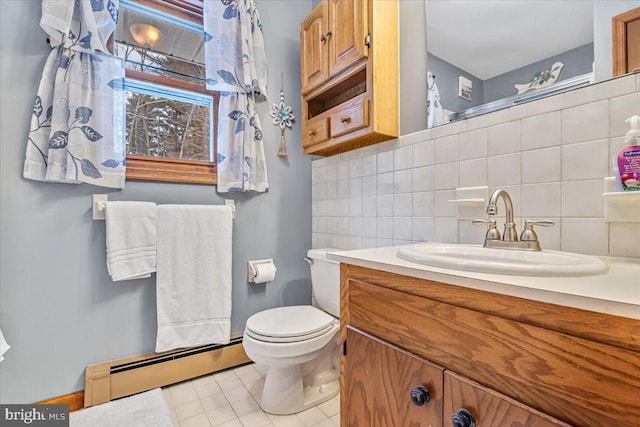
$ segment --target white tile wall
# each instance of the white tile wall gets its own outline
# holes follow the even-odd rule
[[[488,163],[487,158],[480,158],[478,159],[460,161],[459,166],[459,187],[488,186]]]
[[[640,115],[640,75],[618,79],[402,137],[398,139],[334,156],[313,161],[312,176],[312,239],[314,247],[335,246],[345,249],[367,248],[423,241],[482,243],[485,229],[458,218],[456,206],[448,201],[456,198],[455,188],[488,185],[491,191],[503,187],[511,195],[519,231],[523,218],[555,220],[556,225],[548,228],[538,227],[537,231],[543,248],[601,255],[623,256],[640,258],[640,224],[603,222],[603,177],[611,175],[611,156],[628,128],[623,120],[635,113]]]
[[[413,184],[413,175],[412,170],[408,169],[393,172],[393,193],[408,193],[412,192]]]
[[[348,164],[349,178],[359,177],[362,176],[362,159],[360,158],[356,158],[348,161]],[[344,163],[346,162],[342,162],[340,163]]]
[[[611,160],[609,156],[609,144],[607,139],[590,142],[566,145],[562,146],[562,156],[563,180],[572,180],[601,178],[608,175],[609,167]]]
[[[488,183],[490,186],[521,184],[521,152],[511,154],[489,157],[488,162]]]
[[[552,183],[527,184],[522,186],[522,209],[520,215],[524,217],[557,217],[561,216],[562,197],[562,187],[560,182]]]
[[[597,140],[609,137],[609,100],[606,100],[583,105],[562,110],[562,140],[563,144],[567,144]]]
[[[523,104],[509,108],[509,116],[507,120],[517,120],[523,118],[560,110],[564,107],[564,94],[560,95],[552,96],[536,101]]]
[[[419,192],[420,191],[433,191],[435,187],[434,182],[434,166],[426,166],[428,167],[415,168],[412,170],[413,180],[413,191]]]
[[[377,172],[377,154],[370,154],[362,157],[362,176],[375,175]]]
[[[460,160],[465,160],[482,158],[487,156],[487,129],[485,128],[465,132],[460,134],[459,143],[459,156]]]
[[[394,150],[394,170],[410,169],[412,166],[413,151],[412,146],[408,145],[410,146],[405,146],[398,148]]]
[[[634,92],[635,86],[634,76],[630,75],[622,78],[615,79],[595,85],[590,86],[581,90],[572,91],[565,93],[565,98],[564,107],[567,108],[579,105],[593,102],[631,93]]]
[[[389,172],[393,171],[394,163],[394,151],[392,150],[382,152],[377,154],[377,173],[382,173]]]
[[[450,162],[452,163],[436,164],[434,167],[434,182],[435,190],[454,189],[458,187],[459,167],[459,162]]]
[[[521,150],[521,121],[512,121],[505,123],[499,124],[488,128],[488,155],[491,156],[520,152]]]
[[[561,113],[558,111],[550,113],[529,117],[522,120],[522,150],[528,150],[540,148],[552,147],[560,145],[561,139]]]
[[[612,137],[622,136],[630,129],[629,124],[624,122],[625,119],[633,115],[638,115],[638,111],[640,104],[640,91],[629,95],[612,98],[610,102],[610,122],[611,126],[610,135]],[[621,120],[617,120],[616,118],[622,118]]]
[[[413,152],[413,167],[419,167],[433,165],[435,161],[434,158],[435,157],[434,150],[434,140],[429,140],[427,141],[419,142],[412,146]]]
[[[439,164],[442,163],[454,162],[459,160],[459,150],[458,146],[459,136],[457,135],[447,136],[449,137],[440,138],[435,140],[435,162]]]
[[[550,182],[561,181],[561,150],[559,146],[554,147],[537,150],[526,151],[522,153],[522,184],[528,184]]]

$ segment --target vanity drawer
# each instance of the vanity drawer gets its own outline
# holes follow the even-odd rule
[[[302,143],[303,147],[306,147],[326,141],[329,139],[329,125],[328,118],[324,117],[316,120],[310,120],[305,123],[307,125],[303,128]]]
[[[343,396],[349,396],[344,402],[342,426],[347,427],[378,426],[421,426],[440,427],[442,423],[443,383],[443,368],[436,365],[353,328],[348,327],[346,331],[347,357],[343,358],[345,370],[349,374],[343,377]],[[374,412],[368,409],[375,408]]]
[[[447,294],[427,298],[349,278],[346,282],[348,296],[344,301],[348,321],[350,325],[407,351],[495,390],[537,410],[580,426],[611,425],[611,414],[616,413],[616,426],[636,426],[640,415],[640,352],[593,341],[483,312],[440,301],[447,298]],[[395,275],[395,283],[413,283],[414,288],[429,286],[429,282]],[[575,393],[571,390],[583,390],[597,383],[597,389],[589,393]],[[461,303],[467,300],[463,290],[459,290],[455,299]],[[495,297],[487,292],[485,298],[490,301]]]
[[[452,419],[454,415],[458,421],[468,420],[471,416],[477,425],[488,426],[526,426],[547,427],[562,426],[569,427],[570,425],[540,412],[521,403],[449,371],[444,372],[444,426],[453,424]]]
[[[369,126],[369,101],[362,97],[358,97],[345,103],[339,107],[335,113],[331,114],[330,119],[330,124],[331,136],[335,138]]]

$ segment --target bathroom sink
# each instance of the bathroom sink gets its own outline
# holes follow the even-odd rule
[[[568,277],[597,275],[606,273],[609,269],[608,265],[597,257],[573,253],[547,250],[537,251],[530,251],[486,248],[481,246],[471,245],[426,243],[402,247],[397,252],[397,256],[403,260],[431,266],[459,270],[496,274],[535,276],[563,276]]]

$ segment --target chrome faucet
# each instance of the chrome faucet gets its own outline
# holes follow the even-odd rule
[[[533,225],[546,226],[551,226],[555,223],[550,220],[524,220],[525,227],[519,239],[513,217],[513,206],[511,198],[507,192],[502,189],[495,190],[490,198],[485,212],[490,216],[494,216],[498,214],[497,202],[501,197],[505,205],[505,218],[504,231],[502,236],[497,229],[495,219],[483,220],[472,220],[474,224],[479,223],[488,224],[488,228],[485,237],[484,247],[495,248],[512,249],[538,251],[542,250],[537,235],[533,229]]]
[[[497,189],[491,196],[485,212],[491,216],[497,215],[498,211],[497,202],[501,196],[505,205],[505,217],[504,231],[502,237],[503,241],[513,242],[518,240],[517,233],[513,219],[513,205],[509,194],[504,189]]]

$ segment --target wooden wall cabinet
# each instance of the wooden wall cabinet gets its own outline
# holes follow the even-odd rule
[[[328,7],[326,2],[322,2],[305,18],[301,24],[301,82],[302,92],[305,93],[325,82],[329,77],[328,47],[326,39],[328,13],[327,11]]]
[[[303,154],[330,155],[399,137],[398,97],[398,0],[324,0],[301,23],[302,144]]]
[[[472,426],[500,427],[595,426],[638,426],[640,412],[640,320],[625,318],[529,300],[342,264],[341,269],[341,336],[343,343],[341,366],[341,426]],[[428,391],[429,401],[423,403],[424,389]]]

